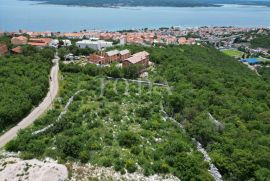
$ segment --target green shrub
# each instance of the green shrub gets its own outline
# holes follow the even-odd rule
[[[22,152],[20,155],[21,158],[25,160],[29,160],[34,158],[34,154],[30,152]]]
[[[122,171],[125,167],[125,162],[124,161],[120,159],[116,159],[114,162],[114,169],[117,171]]]
[[[131,153],[136,154],[134,155],[139,155],[140,151],[141,153],[141,148],[138,146],[133,146],[131,149]]]
[[[102,166],[107,167],[111,167],[113,163],[113,160],[111,158],[103,157],[101,160]]]
[[[137,169],[136,163],[132,160],[131,161],[130,159],[126,161],[126,168],[129,173],[132,173],[136,171]]]
[[[128,131],[123,131],[125,132],[121,132],[118,137],[119,145],[122,146],[129,147],[129,148],[134,145],[136,145],[140,143],[140,140],[138,134]]]
[[[79,153],[79,158],[82,163],[87,163],[90,159],[90,153],[88,151],[84,150]]]

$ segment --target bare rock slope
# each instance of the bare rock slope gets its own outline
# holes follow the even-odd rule
[[[13,181],[25,180],[28,181],[63,181],[67,179],[68,177],[68,171],[66,167],[66,166],[59,164],[56,163],[56,161],[49,159],[42,161],[36,159],[28,160],[22,160],[16,157],[8,157],[0,159],[0,180]]]

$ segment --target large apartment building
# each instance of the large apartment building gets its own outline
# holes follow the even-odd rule
[[[92,55],[88,56],[88,60],[93,63],[102,64],[108,64],[114,62],[118,62],[120,63],[127,58],[129,58],[131,56],[130,51],[126,49],[127,50],[120,50],[122,51],[116,50],[112,50],[104,53],[102,52],[101,51],[100,55],[94,54],[90,54]]]

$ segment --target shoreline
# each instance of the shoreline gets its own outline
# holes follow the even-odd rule
[[[217,4],[219,3],[207,4],[208,3],[204,4],[184,5],[178,4],[180,5],[162,5],[164,4],[156,5],[138,5],[126,4],[118,5],[117,3],[113,4],[98,4],[94,5],[80,4],[75,4],[77,3],[71,4],[63,3],[53,2],[41,0],[17,0],[20,1],[24,1],[35,2],[31,5],[55,5],[59,6],[76,7],[82,7],[101,8],[111,8],[115,9],[126,8],[135,8],[146,7],[150,8],[151,7],[155,8],[155,7],[174,8],[209,8],[229,7],[233,6],[240,7],[270,7],[270,1],[269,4],[258,4],[249,2],[243,3],[223,3]]]

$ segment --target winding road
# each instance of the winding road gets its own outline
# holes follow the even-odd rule
[[[16,137],[20,129],[23,129],[29,126],[47,110],[51,107],[54,99],[57,95],[59,88],[58,78],[59,64],[59,57],[55,55],[55,59],[52,60],[54,64],[51,70],[50,75],[50,87],[48,92],[46,96],[43,100],[38,106],[39,107],[34,108],[31,113],[15,126],[9,130],[4,134],[0,137],[0,148],[4,147],[4,145]]]

